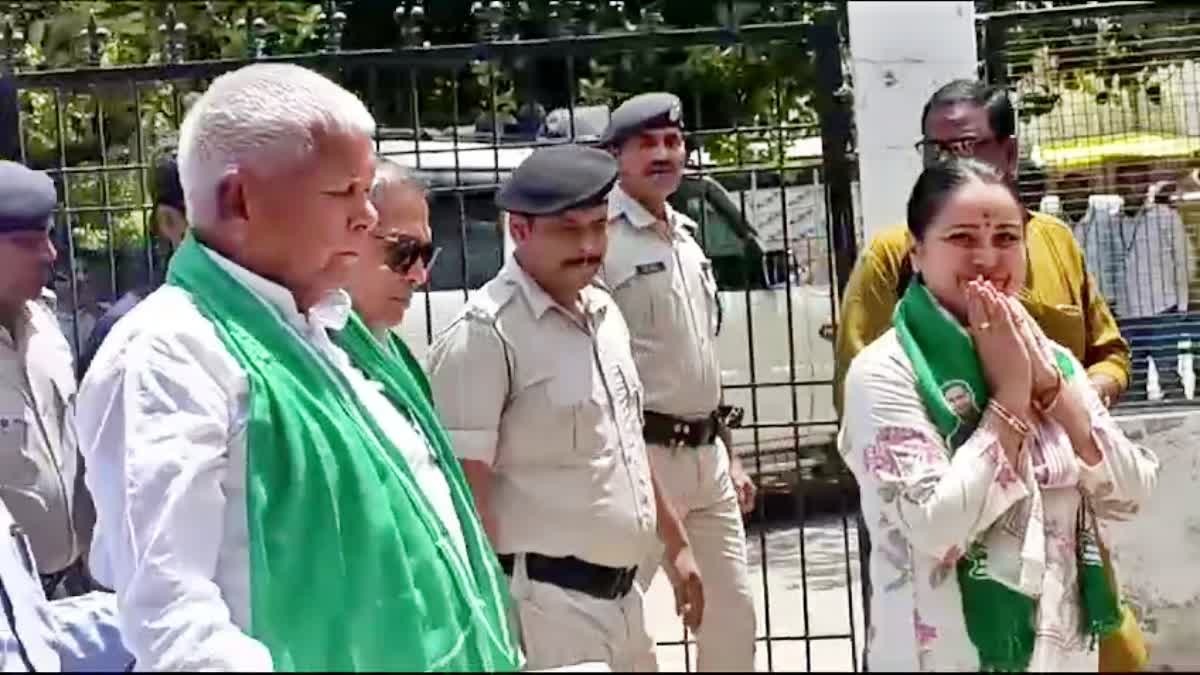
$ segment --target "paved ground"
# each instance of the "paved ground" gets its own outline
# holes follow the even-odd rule
[[[756,657],[756,671],[852,671],[861,659],[863,630],[857,540],[852,517],[844,531],[840,517],[826,517],[807,524],[803,529],[805,562],[801,563],[799,527],[769,527],[750,533],[750,552],[758,620],[759,640]],[[673,595],[665,577],[661,572],[656,578],[647,597],[647,622],[656,641],[679,641],[683,635],[682,624],[674,614]],[[682,671],[686,665],[682,646],[659,646],[659,668],[664,671]],[[849,601],[853,600],[854,650],[850,638],[812,640],[783,639],[805,636],[850,635],[851,629]],[[850,547],[850,561],[848,567],[845,552],[846,536]],[[691,669],[695,669],[694,645],[692,648]],[[767,608],[771,614],[768,633],[766,616]],[[807,590],[807,633],[806,629],[805,586]],[[853,596],[848,598],[848,584]],[[720,611],[715,606],[706,611]],[[851,578],[847,584],[847,568]]]

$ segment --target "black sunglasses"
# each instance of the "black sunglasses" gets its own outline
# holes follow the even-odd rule
[[[441,249],[430,242],[423,241],[412,237],[402,236],[380,237],[376,237],[382,239],[389,243],[386,265],[395,272],[401,274],[406,273],[420,260],[428,272]]]

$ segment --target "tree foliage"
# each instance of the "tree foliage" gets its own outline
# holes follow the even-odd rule
[[[1132,107],[1137,115],[1139,104],[1158,105],[1163,102],[1165,85],[1173,70],[1197,55],[1191,45],[1197,34],[1193,25],[1200,13],[1193,3],[1166,4],[1147,8],[1107,9],[1104,4],[1080,0],[1032,2],[1024,1],[980,3],[983,11],[1027,10],[1031,11],[1088,5],[1088,12],[1067,16],[1046,16],[1038,20],[989,22],[988,30],[1002,35],[1004,74],[999,72],[1021,92],[1023,118],[1032,119],[1054,112],[1068,92],[1082,94],[1097,106]]]
[[[364,96],[384,127],[445,127],[466,125],[529,133],[537,128],[537,113],[565,105],[615,104],[630,94],[650,89],[671,89],[683,98],[691,126],[715,129],[738,127],[750,131],[706,136],[698,141],[716,162],[780,160],[791,140],[816,133],[815,129],[776,131],[754,130],[785,124],[814,126],[812,62],[799,37],[789,44],[753,47],[739,44],[660,51],[645,50],[584,58],[518,56],[509,60],[482,60],[412,71],[378,68],[372,74],[358,68],[341,73],[343,81]],[[334,27],[323,14],[329,3],[290,1],[224,1],[164,3],[141,0],[74,0],[55,3],[14,2],[8,16],[22,35],[19,71],[114,66],[306,53],[321,50]],[[145,243],[149,199],[142,169],[156,147],[175,134],[189,95],[207,85],[202,79],[119,85],[94,85],[78,91],[23,89],[20,94],[24,151],[29,162],[37,167],[130,167],[118,170],[70,173],[60,188],[78,215],[71,220],[78,248],[92,249]],[[424,1],[421,38],[432,44],[472,44],[497,34],[531,39],[570,33],[580,34],[627,31],[657,11],[666,27],[746,24],[784,18],[801,18],[820,2],[676,0],[574,3],[530,2],[518,21],[512,14],[487,22],[469,0]],[[393,12],[413,3],[363,0],[339,4],[346,13],[340,49],[376,49],[400,46],[405,33]],[[565,6],[572,5],[576,14],[566,21],[559,20]]]
[[[27,161],[36,167],[130,167],[111,171],[72,171],[59,186],[64,200],[77,212],[71,222],[75,246],[84,251],[105,249],[109,243],[119,248],[146,242],[149,198],[139,160],[153,158],[153,150],[175,134],[190,91],[203,84],[194,82],[156,82],[90,87],[83,90],[23,89],[18,100],[22,111],[22,140]],[[272,45],[284,52],[306,51],[316,47],[315,27],[320,7],[306,2],[248,2],[174,3],[170,17],[163,3],[140,1],[78,1],[55,3],[21,3],[11,20],[24,28],[18,64],[19,70],[62,69],[160,63],[167,60],[173,38],[182,38],[185,60],[244,57],[255,34],[246,28],[247,10],[281,29],[265,35]]]

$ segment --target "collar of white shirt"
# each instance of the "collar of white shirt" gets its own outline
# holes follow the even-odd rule
[[[623,216],[635,227],[640,228],[650,227],[658,222],[658,218],[651,213],[640,203],[625,192],[618,183],[610,192],[608,203],[608,216],[609,222]],[[665,206],[668,222],[674,226],[677,220],[675,216],[676,212],[668,202]]]
[[[211,258],[228,273],[278,311],[282,317],[295,327],[302,330],[317,328],[333,331],[339,331],[344,328],[352,310],[352,299],[342,288],[331,291],[305,313],[301,313],[291,291],[281,285],[267,279],[221,255],[208,247],[201,247]]]
[[[34,332],[33,320],[33,311],[30,305],[34,301],[29,301],[24,305],[16,318],[15,333],[11,333],[6,327],[0,326],[0,346],[19,353],[23,343],[27,342],[30,335]]]
[[[540,320],[546,312],[552,308],[557,308],[568,318],[573,319],[572,313],[566,310],[543,289],[541,285],[527,273],[514,256],[509,256],[499,275],[503,277],[507,283],[513,284],[521,291],[536,319]],[[579,291],[582,310],[590,317],[596,318],[604,312],[605,306],[592,294],[591,285]]]

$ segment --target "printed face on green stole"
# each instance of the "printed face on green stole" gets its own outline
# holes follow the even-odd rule
[[[969,384],[962,380],[951,380],[942,385],[942,396],[959,421],[949,438],[959,442],[951,442],[952,447],[957,447],[966,438],[957,438],[963,434],[969,434],[977,424],[981,414],[975,403],[973,392]]]

